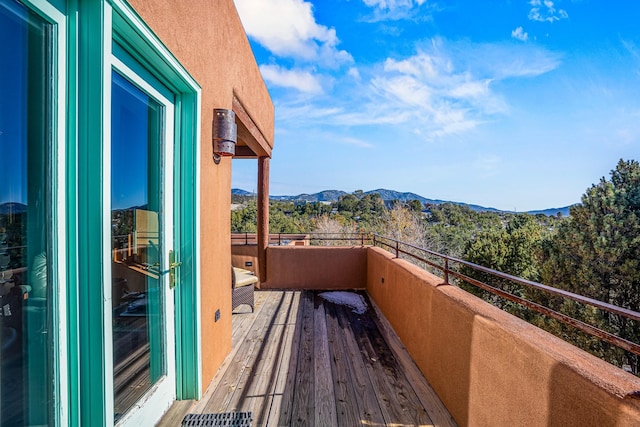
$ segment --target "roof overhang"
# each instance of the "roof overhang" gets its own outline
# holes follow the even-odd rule
[[[248,158],[271,157],[272,146],[268,142],[259,128],[248,113],[238,98],[234,94],[232,109],[236,116],[237,134],[237,143],[234,158]]]

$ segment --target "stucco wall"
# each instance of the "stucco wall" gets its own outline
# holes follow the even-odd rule
[[[635,391],[640,391],[640,379],[584,352],[545,332],[486,303],[454,286],[443,285],[441,279],[378,248],[369,248],[367,266],[367,291],[385,315],[419,367],[456,420],[461,425],[484,426],[572,426],[603,425],[640,426],[640,399],[629,396]]]
[[[257,252],[258,254],[258,248],[256,244],[251,244],[247,245],[231,245],[232,259],[232,264],[234,267],[238,267],[246,269],[252,271],[257,275],[259,270]],[[246,262],[250,262],[254,265],[250,266],[246,266]]]
[[[219,166],[212,162],[212,130],[213,108],[232,108],[234,94],[238,98],[269,144],[273,146],[274,108],[257,66],[247,38],[232,0],[129,0],[141,17],[200,85],[202,89],[201,144],[201,209],[200,213],[201,239],[201,297],[203,389],[207,387],[220,365],[231,348],[231,325],[230,222],[231,158],[223,158]],[[214,313],[218,308],[222,312],[219,322],[214,322]]]
[[[284,247],[270,246],[267,250],[267,282],[260,285],[264,289],[283,289],[287,288],[300,289],[361,289],[366,286],[367,260],[367,249],[363,247],[331,247],[309,246],[288,246]]]

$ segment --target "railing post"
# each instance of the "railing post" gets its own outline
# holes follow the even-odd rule
[[[278,246],[281,246],[281,233],[278,233]]]
[[[396,253],[395,254],[397,259],[399,256],[399,241],[397,240],[395,240],[395,249]]]
[[[445,257],[444,260],[444,280],[445,284],[449,284],[449,268],[448,261],[449,261],[447,257]]]

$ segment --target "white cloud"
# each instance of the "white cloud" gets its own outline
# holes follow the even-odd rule
[[[373,79],[371,83],[376,92],[384,98],[389,98],[403,105],[413,107],[418,107],[430,105],[431,95],[434,89],[424,82],[412,76],[406,75],[388,75],[388,74]]]
[[[418,51],[415,55],[401,60],[389,58],[369,78],[369,86],[358,89],[368,94],[368,99],[360,104],[360,110],[334,119],[345,124],[410,123],[421,134],[431,138],[467,132],[499,115],[506,114],[510,109],[501,95],[491,87],[494,82],[510,78],[532,77],[551,71],[559,65],[559,59],[551,53],[532,46],[483,44],[451,43],[438,39]]]
[[[348,70],[347,74],[357,80],[360,80],[361,78],[360,74],[357,68],[353,67],[352,67]]]
[[[534,77],[555,70],[561,63],[561,55],[541,48],[535,45],[529,44],[523,45],[511,43],[493,44],[471,44],[460,43],[450,47],[457,62],[458,67],[470,70],[476,75],[481,75],[494,80],[522,77]]]
[[[622,39],[621,42],[624,48],[636,59],[640,59],[640,49],[637,47],[633,41],[627,40]]]
[[[390,10],[405,9],[410,8],[424,4],[427,0],[362,0],[367,6],[384,10]]]
[[[356,79],[355,67],[347,72],[343,79],[335,79],[333,90],[309,100],[301,98],[297,92],[286,101],[282,98],[275,107],[281,124],[287,123],[296,128],[304,128],[308,126],[367,126],[402,125],[407,131],[431,140],[449,135],[462,134],[509,113],[509,104],[498,90],[496,83],[506,79],[531,78],[551,71],[560,65],[560,56],[532,44],[522,44],[513,42],[498,44],[476,44],[466,41],[452,42],[442,39],[434,39],[430,44],[419,47],[413,56],[402,58],[389,58],[371,67],[358,66]]]
[[[528,16],[530,20],[542,22],[548,22],[552,23],[569,17],[568,13],[563,9],[556,9],[553,1],[549,0],[532,0],[528,3],[532,6]]]
[[[511,33],[511,37],[523,41],[527,41],[528,39],[528,33],[524,31],[523,27],[521,26],[514,29]]]
[[[276,65],[263,65],[259,67],[263,77],[268,82],[276,86],[292,88],[304,93],[317,94],[322,92],[322,87],[317,78],[308,71],[298,70],[288,70]]]
[[[376,22],[388,20],[393,20],[410,19],[414,18],[419,14],[421,7],[427,3],[427,0],[363,0],[365,5],[373,9],[373,16],[366,19],[371,22]]]
[[[311,103],[306,100],[296,97],[295,101],[286,101],[276,100],[276,112],[277,120],[283,123],[291,123],[298,127],[303,127],[309,124],[314,124],[332,122],[333,118],[343,114],[343,109],[334,105],[325,107],[316,103]],[[286,132],[286,128],[281,127],[276,130],[279,132]]]
[[[387,59],[380,70],[370,79],[369,88],[364,89],[370,94],[371,99],[363,104],[364,110],[359,113],[353,113],[340,118],[352,124],[398,123],[409,122],[417,133],[425,135],[429,138],[465,132],[474,128],[492,114],[506,111],[506,105],[499,96],[490,90],[490,79],[474,76],[467,71],[457,69],[448,55],[441,51],[439,43],[434,43],[430,49],[420,51],[415,55],[403,60]]]
[[[635,69],[635,74],[640,76],[640,67],[639,69],[640,61],[640,50],[633,41],[626,40],[622,39],[621,42],[623,46],[626,50],[631,56],[634,60],[635,64],[633,65]]]
[[[313,12],[312,4],[303,0],[234,0],[244,27],[248,35],[274,54],[282,57],[286,57],[333,66],[352,62],[353,58],[347,51],[337,49],[339,41],[334,28],[329,28],[316,22]]]

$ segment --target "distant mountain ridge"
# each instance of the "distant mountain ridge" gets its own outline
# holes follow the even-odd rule
[[[257,194],[255,193],[240,189],[232,189],[231,192],[232,195],[247,196],[254,196]]]
[[[411,192],[401,192],[385,189],[378,189],[365,192],[362,194],[378,193],[385,202],[396,200],[407,202],[411,200],[417,200],[424,204],[433,204],[437,205],[446,203],[450,203],[459,205],[466,206],[473,210],[483,212],[499,212],[508,213],[513,211],[504,211],[499,209],[472,204],[436,199],[430,199]],[[293,196],[288,195],[270,196],[270,199],[280,201],[288,201],[300,203],[305,202],[311,203],[316,202],[337,202],[340,197],[349,193],[339,190],[326,190],[317,193],[309,194],[305,193]],[[525,212],[533,215],[542,214],[549,216],[555,216],[560,213],[564,216],[569,216],[570,212],[570,206],[529,211]],[[232,189],[232,195],[251,196],[255,196],[255,194],[241,189]]]
[[[302,194],[295,196],[270,196],[271,199],[276,200],[286,201],[303,202],[334,202],[338,201],[341,196],[348,194],[346,192],[338,190],[326,190],[317,193],[311,194]]]
[[[0,214],[8,215],[9,214],[21,214],[27,212],[27,206],[23,204],[15,202],[9,202],[0,204]]]

